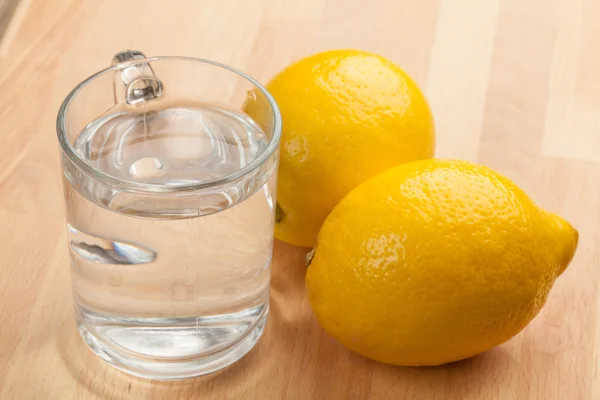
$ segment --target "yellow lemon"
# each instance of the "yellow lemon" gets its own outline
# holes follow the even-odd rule
[[[435,141],[433,120],[428,104],[418,87],[405,72],[391,62],[377,55],[355,50],[337,50],[324,52],[304,59],[287,68],[266,85],[280,108],[283,126],[277,198],[277,221],[274,234],[281,240],[295,245],[313,246],[319,228],[333,207],[351,190],[363,181],[384,170],[404,162],[433,157]],[[265,103],[248,101],[245,108],[247,113],[258,121],[263,118]]]
[[[523,329],[540,310],[554,281],[568,265],[576,249],[578,232],[563,219],[539,208],[511,181],[486,167],[460,161],[424,160],[397,166],[374,177],[350,192],[330,214],[320,231],[317,246],[306,276],[310,302],[321,325],[347,347],[372,359],[398,365],[436,365],[467,358],[506,341]]]

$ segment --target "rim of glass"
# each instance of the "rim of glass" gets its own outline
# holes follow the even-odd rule
[[[79,168],[96,179],[100,180],[109,185],[127,189],[132,191],[150,193],[163,193],[189,191],[196,191],[216,187],[236,180],[259,168],[273,153],[280,142],[282,126],[280,111],[273,97],[262,84],[247,74],[237,69],[215,61],[191,57],[171,56],[154,56],[141,59],[124,62],[101,70],[93,74],[74,87],[60,106],[57,117],[56,125],[58,140],[63,151],[72,162]],[[228,70],[245,79],[256,87],[266,98],[271,108],[273,119],[272,135],[266,148],[253,160],[239,169],[227,175],[208,181],[197,183],[185,183],[168,185],[137,182],[118,178],[97,169],[78,156],[68,139],[65,128],[66,114],[72,101],[80,92],[84,88],[99,76],[121,69],[126,66],[148,63],[153,61],[186,61],[203,63]]]

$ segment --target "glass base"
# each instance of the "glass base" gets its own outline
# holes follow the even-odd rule
[[[268,314],[268,306],[263,308],[261,315],[255,322],[254,326],[238,341],[226,347],[209,354],[196,357],[188,357],[176,359],[168,358],[153,358],[141,357],[117,345],[112,345],[99,339],[83,325],[79,325],[79,331],[83,339],[91,350],[114,367],[126,373],[145,378],[161,380],[168,380],[181,379],[199,376],[215,372],[229,366],[239,360],[253,348],[263,333]],[[181,332],[181,336],[186,336],[188,332]],[[172,335],[178,335],[175,331]]]

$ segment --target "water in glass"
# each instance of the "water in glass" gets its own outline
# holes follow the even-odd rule
[[[92,349],[118,367],[127,363],[126,369],[146,376],[157,364],[164,379],[164,362],[177,362],[179,370],[173,370],[172,378],[187,376],[185,360],[190,360],[189,376],[218,369],[218,365],[211,366],[211,354],[221,365],[224,359],[235,360],[250,350],[262,332],[268,310],[269,271],[272,249],[276,162],[238,179],[211,187],[209,191],[169,192],[168,187],[206,182],[225,177],[250,164],[266,147],[269,140],[256,123],[243,113],[206,104],[149,111],[112,113],[90,123],[79,135],[72,145],[79,156],[96,169],[133,185],[127,188],[104,184],[99,180],[90,178],[68,165],[63,165],[67,204],[68,240],[71,259],[77,324],[83,336]],[[156,185],[156,193],[132,190],[136,183]],[[192,362],[202,356],[205,366],[201,372]],[[119,360],[125,353],[130,360]]]

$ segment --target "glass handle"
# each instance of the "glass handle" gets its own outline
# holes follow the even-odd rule
[[[114,80],[115,102],[118,103],[124,98],[127,104],[135,105],[139,103],[156,99],[161,97],[163,93],[163,84],[155,74],[149,63],[140,63],[139,60],[145,60],[146,56],[141,52],[137,50],[125,50],[115,55],[112,61],[112,65],[123,64],[132,64],[116,71]]]

